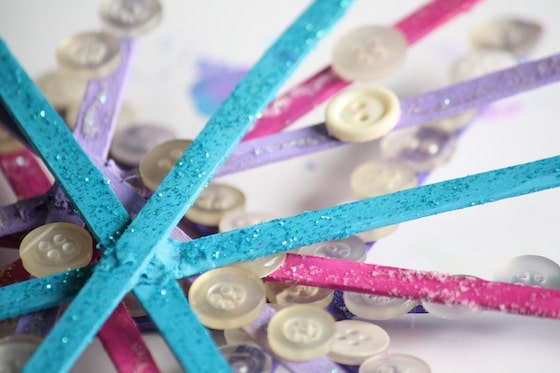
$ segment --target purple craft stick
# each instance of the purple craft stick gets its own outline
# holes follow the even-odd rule
[[[14,204],[0,207],[0,236],[5,236],[30,230],[42,224],[47,214],[48,194],[47,195],[35,197],[30,199],[17,202]]]

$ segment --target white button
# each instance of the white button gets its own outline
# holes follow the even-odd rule
[[[268,300],[272,303],[276,303],[282,305],[307,304],[322,308],[323,308],[329,305],[333,298],[334,291],[333,290],[304,285],[292,285],[283,283],[271,282],[265,282],[265,293]]]
[[[494,274],[494,280],[497,281],[545,288],[560,289],[560,266],[555,262],[545,257],[534,255],[522,255],[508,260],[500,265]]]
[[[407,45],[407,41],[402,32],[394,28],[378,26],[368,26],[353,30],[342,37],[335,45],[333,52],[332,67],[336,74],[346,80],[371,80],[381,78],[388,75],[403,64],[406,56]]]
[[[147,152],[142,158],[139,165],[139,172],[145,186],[152,191],[156,190],[159,185],[167,175],[188,147],[192,142],[191,140],[181,139],[164,142],[154,147]]]
[[[380,146],[383,156],[387,159],[401,162],[410,166],[418,172],[427,172],[449,161],[455,151],[457,142],[455,135],[446,131],[430,126],[418,126],[413,128],[392,132],[383,137],[380,142]]]
[[[489,20],[480,24],[472,30],[471,37],[471,42],[475,48],[486,49],[496,49],[505,50],[519,56],[526,56],[538,43],[542,34],[542,26],[532,21],[518,18],[499,18]]]
[[[241,327],[258,317],[265,304],[264,286],[260,278],[249,271],[239,268],[225,267],[206,272],[193,282],[189,290],[189,301],[194,311],[197,315],[201,323],[211,328],[221,330]]]
[[[358,236],[351,236],[346,239],[322,242],[309,246],[302,247],[298,250],[298,254],[332,258],[346,260],[361,262],[365,261],[367,254],[365,243]]]
[[[267,330],[268,340],[271,350],[279,356],[284,359],[292,361],[301,361],[310,360],[324,355],[329,352],[334,336],[334,327],[335,321],[329,313],[316,307],[307,305],[295,305],[283,309],[279,311],[271,318]]]
[[[414,187],[418,184],[416,172],[409,166],[396,162],[379,160],[364,163],[354,169],[351,175],[350,182],[352,190],[356,198],[362,199],[374,197]]]
[[[229,213],[245,210],[245,195],[238,189],[229,185],[212,182],[205,188],[196,200],[191,208],[186,213],[186,218],[195,223],[210,226],[218,226],[222,217]]]
[[[3,128],[0,122],[0,154],[8,154],[16,152],[20,150],[24,149],[24,145],[11,135],[7,130]]]
[[[120,110],[118,114],[117,121],[115,127],[116,129],[122,128],[134,122],[136,118],[136,114],[134,109],[130,103],[124,101],[121,106]],[[75,128],[81,106],[81,102],[73,102],[67,109],[64,116],[66,123],[72,132]],[[115,137],[119,135],[118,131]],[[112,141],[115,141],[114,137]],[[136,164],[138,164],[139,160]]]
[[[89,263],[92,257],[92,237],[87,231],[79,226],[72,224],[58,222],[44,225],[34,229],[25,236],[21,242],[19,250],[21,259],[24,267],[30,274],[36,277],[43,277],[51,274],[60,272],[85,266]]]
[[[174,133],[160,126],[145,124],[135,124],[117,132],[114,136],[111,144],[110,153],[113,158],[118,162],[130,166],[138,166],[142,158],[149,150],[158,145],[171,140],[175,138]],[[118,117],[122,117],[122,110]]]
[[[15,335],[9,336],[0,339],[0,372],[13,373],[17,373],[22,371],[25,364],[32,354],[42,341],[40,338],[29,335]]]
[[[76,79],[71,76],[61,74],[55,70],[41,75],[35,79],[35,82],[50,103],[58,110],[68,110],[73,103],[81,101],[84,95],[88,81],[81,79]]]
[[[410,355],[402,354],[384,354],[382,355],[374,356],[363,362],[360,366],[359,373],[430,373],[431,370],[428,364],[419,358]]]
[[[481,309],[475,305],[471,306],[461,305],[449,305],[436,303],[426,302],[422,302],[423,308],[430,314],[441,318],[454,320],[467,318],[475,315],[481,312]]]
[[[98,78],[107,75],[115,70],[119,65],[121,58],[120,41],[115,37],[107,33],[99,32],[87,32],[75,35],[62,41],[57,48],[56,55],[60,72],[80,79],[87,80]]]
[[[517,64],[517,60],[514,55],[508,52],[500,50],[475,50],[460,59],[453,64],[450,71],[450,78],[453,83],[457,83],[462,81],[474,79],[487,74],[511,67]]]
[[[272,359],[269,354],[268,354],[256,346],[252,345],[244,345],[226,345],[219,347],[219,351],[226,360],[230,367],[233,373],[268,373],[272,372]]]
[[[159,0],[104,0],[100,6],[100,16],[103,23],[108,30],[122,37],[135,37],[150,31],[160,23],[162,16],[162,8]]]
[[[378,326],[370,323],[356,320],[343,320],[335,322],[335,338],[327,357],[338,363],[350,365],[358,365],[368,358],[377,354],[383,353],[389,348],[390,338],[385,330]]]
[[[460,113],[444,118],[437,121],[431,122],[428,125],[432,127],[435,127],[448,132],[453,133],[458,131],[464,128],[472,122],[478,114],[478,109],[471,109]]]
[[[418,303],[414,300],[388,297],[375,295],[350,292],[344,292],[343,297],[345,304],[350,312],[359,317],[370,320],[385,320],[394,318],[407,313],[414,308]]]
[[[363,142],[373,140],[386,134],[396,126],[400,117],[400,105],[398,97],[390,90],[377,86],[362,86],[349,88],[336,95],[328,104],[326,110],[326,127],[329,134],[342,141],[353,142]]]

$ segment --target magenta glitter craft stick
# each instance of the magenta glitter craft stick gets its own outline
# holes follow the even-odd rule
[[[47,176],[46,169],[41,166],[40,162],[30,150],[23,149],[10,154],[4,154],[0,155],[0,167],[7,178],[14,191],[19,199],[25,199],[35,197],[46,193],[53,183],[52,176]],[[34,180],[30,184],[29,180]]]

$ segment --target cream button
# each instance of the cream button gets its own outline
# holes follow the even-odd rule
[[[226,267],[206,272],[195,280],[190,287],[188,294],[189,301],[194,311],[197,315],[201,323],[211,328],[219,330],[237,328],[249,323],[258,317],[265,304],[264,286],[260,278],[251,272],[240,268]]]
[[[241,328],[236,328],[234,329],[225,329],[223,332],[224,338],[227,344],[232,345],[256,345],[256,342],[252,340],[246,332]]]
[[[160,126],[147,124],[134,124],[117,132],[114,136],[111,144],[110,153],[113,158],[118,162],[130,166],[138,166],[143,156],[151,149],[158,145],[174,139],[175,137],[174,133]],[[121,111],[119,118],[123,115]]]
[[[269,354],[268,354],[258,347],[253,345],[247,345],[240,344],[236,345],[225,345],[218,348],[220,352],[229,365],[233,373],[268,373],[272,372],[272,359]]]
[[[24,267],[32,276],[41,277],[60,272],[85,266],[89,263],[92,257],[92,237],[86,230],[76,225],[68,223],[51,223],[36,228],[27,234],[20,243],[19,253]]]
[[[0,122],[0,154],[8,154],[16,152],[20,150],[24,149],[24,145],[11,135],[7,130],[3,128]]]
[[[332,67],[336,74],[342,78],[349,81],[360,80],[369,80],[378,79],[388,75],[403,64],[406,56],[407,46],[407,41],[402,32],[394,28],[379,26],[368,26],[353,30],[342,37],[335,45],[333,52],[332,63]]]
[[[154,147],[145,154],[142,158],[139,165],[139,172],[145,186],[152,191],[156,190],[157,188],[185,151],[192,142],[191,140],[181,139],[164,142]]]
[[[191,208],[187,212],[185,217],[195,223],[210,226],[218,226],[220,221],[226,214],[238,211],[243,211],[245,207],[245,195],[238,189],[232,186],[225,184],[211,182],[202,192],[196,200]]]
[[[335,322],[335,337],[328,356],[332,360],[338,363],[350,365],[359,365],[365,360],[370,357],[384,352],[388,349],[390,341],[389,336],[385,330],[378,326],[370,323],[356,320],[343,320]]]
[[[494,281],[506,282],[515,284],[546,288],[560,289],[560,266],[555,262],[545,257],[534,255],[524,255],[512,258],[501,264],[495,271],[494,276]]]
[[[268,340],[271,350],[280,357],[286,360],[295,361],[301,361],[310,360],[324,355],[329,352],[334,337],[335,321],[329,313],[316,307],[307,305],[295,305],[283,309],[277,312],[271,319],[267,327]]]
[[[322,242],[309,246],[302,247],[298,250],[298,254],[332,258],[337,259],[347,260],[361,262],[365,261],[367,254],[365,243],[358,236],[351,236],[346,239]]]
[[[329,134],[342,141],[353,142],[363,142],[377,139],[392,130],[396,125],[400,117],[400,105],[399,100],[395,94],[389,90],[378,86],[363,86],[349,88],[336,95],[328,104],[326,110],[326,127]]]
[[[517,60],[515,56],[506,51],[500,50],[475,50],[461,58],[452,65],[450,72],[450,78],[453,83],[457,83],[463,81],[477,78],[487,74],[511,67],[517,64]]]
[[[366,162],[355,168],[351,175],[350,182],[353,193],[355,197],[361,199],[374,197],[414,187],[418,184],[416,172],[411,167],[398,162],[384,161],[383,160]]]
[[[385,320],[394,318],[407,313],[417,305],[416,301],[408,299],[396,298],[375,295],[350,292],[344,292],[343,297],[345,304],[350,312],[359,317],[370,320]]]
[[[538,43],[542,35],[542,26],[535,22],[528,20],[517,18],[497,18],[486,21],[480,24],[473,29],[471,33],[471,40],[473,47],[481,49],[496,49],[508,51],[518,56],[523,56],[528,54]]]
[[[61,74],[56,71],[52,71],[43,74],[36,78],[35,82],[50,103],[58,110],[67,110],[76,102],[81,102],[85,92],[87,84],[87,81],[80,79],[76,79],[71,76]]]
[[[152,30],[160,23],[162,16],[162,8],[159,0],[138,0],[134,1],[126,0],[105,0],[101,3],[99,12],[102,22],[109,31],[121,37],[135,37]]]
[[[29,335],[12,335],[0,339],[0,372],[13,373],[21,372],[27,361],[42,341],[40,338]]]
[[[115,37],[107,33],[101,32],[85,32],[73,36],[62,41],[57,47],[56,56],[58,63],[60,72],[79,79],[88,80],[105,76],[114,71],[120,63],[121,58],[120,41]]]
[[[265,282],[265,293],[267,298],[270,302],[282,305],[307,304],[322,308],[323,308],[329,305],[333,298],[334,291],[329,289],[325,289],[312,286],[302,285],[292,285],[283,283],[271,282]]]
[[[457,132],[461,130],[466,127],[475,119],[478,114],[478,110],[474,109],[470,109],[465,111],[427,124],[431,127],[435,127],[448,132],[452,133]]]
[[[134,122],[136,118],[136,114],[134,109],[130,103],[124,101],[121,106],[120,110],[117,117],[117,121],[115,125],[116,129],[122,128]],[[71,131],[75,129],[77,122],[81,106],[81,101],[77,102],[73,102],[67,109],[64,117],[67,124]],[[120,134],[118,131],[115,135],[115,137]],[[115,141],[115,138],[112,139]]]
[[[414,373],[430,373],[431,370],[428,364],[419,358],[410,355],[402,354],[383,354],[381,355],[373,356],[362,363],[359,368],[359,373],[385,373],[383,372],[392,373],[403,373],[407,372]]]

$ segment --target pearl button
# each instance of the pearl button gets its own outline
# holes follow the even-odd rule
[[[345,239],[321,242],[310,246],[306,246],[298,249],[298,253],[302,255],[307,255],[332,258],[346,260],[361,262],[365,261],[367,254],[365,243],[358,236],[351,236]]]
[[[486,21],[480,24],[472,30],[471,37],[472,44],[475,48],[484,49],[497,49],[507,51],[517,56],[525,56],[537,45],[542,35],[542,26],[535,22],[519,18],[497,18]]]
[[[131,104],[125,101],[122,104],[116,120],[115,128],[117,129],[122,128],[134,122],[136,118],[136,114],[134,109]],[[64,117],[67,124],[71,131],[75,129],[81,106],[81,101],[75,101],[68,107],[65,113]],[[120,132],[117,132],[114,136],[112,141],[115,141],[116,137],[120,135]],[[137,166],[139,162],[139,159],[135,165]],[[77,100],[81,100],[81,96],[80,98]]]
[[[111,156],[118,162],[125,165],[133,167],[138,166],[143,156],[151,149],[158,145],[174,139],[175,137],[174,133],[160,126],[148,124],[135,124],[119,131],[114,135],[111,146],[110,151]],[[119,115],[119,119],[122,117],[123,111]]]
[[[219,222],[226,214],[244,210],[245,206],[245,195],[238,189],[230,185],[212,182],[205,188],[196,200],[191,208],[186,213],[186,218],[195,223],[213,227],[218,226]]]
[[[470,109],[465,111],[427,124],[431,127],[435,127],[440,129],[444,131],[452,133],[457,132],[464,128],[471,123],[475,119],[478,114],[478,110],[474,109]]]
[[[350,182],[352,190],[356,198],[362,199],[374,197],[414,187],[418,185],[416,172],[411,167],[398,162],[377,160],[364,163],[354,169],[351,175]]]
[[[359,317],[370,320],[385,320],[394,318],[407,313],[414,308],[418,303],[414,300],[388,297],[368,294],[349,292],[344,292],[343,297],[345,304],[350,312]]]
[[[487,74],[511,67],[517,64],[517,59],[511,53],[501,50],[475,50],[461,58],[452,65],[450,72],[450,78],[453,83],[457,83],[463,81],[477,78]]]
[[[431,370],[428,364],[419,358],[410,355],[402,354],[384,354],[380,355],[374,356],[363,362],[360,366],[359,373],[398,373],[402,372],[419,373],[430,373]]]
[[[265,293],[267,298],[270,302],[282,305],[307,304],[322,308],[330,304],[333,298],[334,291],[329,289],[325,289],[312,286],[302,285],[292,285],[283,283],[271,282],[265,282]]]
[[[156,190],[159,185],[167,175],[188,147],[192,142],[191,140],[181,139],[164,142],[150,149],[142,158],[139,165],[139,172],[145,186],[152,191]]]
[[[385,330],[378,326],[367,322],[355,320],[343,320],[335,322],[335,338],[327,357],[338,363],[350,365],[359,365],[365,360],[370,357],[384,352],[389,348],[390,338]]]
[[[244,345],[225,345],[218,348],[220,352],[226,360],[230,367],[233,373],[268,373],[272,372],[272,359],[269,354],[268,354],[258,347],[253,345]]]
[[[515,284],[547,288],[560,289],[560,266],[555,262],[545,257],[534,255],[522,255],[508,260],[501,264],[495,271],[494,276],[494,281],[506,282]]]
[[[101,3],[99,12],[102,21],[106,28],[113,33],[121,37],[135,37],[152,30],[160,23],[162,16],[162,8],[159,0],[137,0],[133,1],[127,0],[105,0]]]
[[[74,77],[62,74],[57,71],[51,71],[41,75],[34,80],[49,102],[59,111],[67,110],[77,102],[81,101],[84,95],[88,81],[81,79],[77,79]]]

